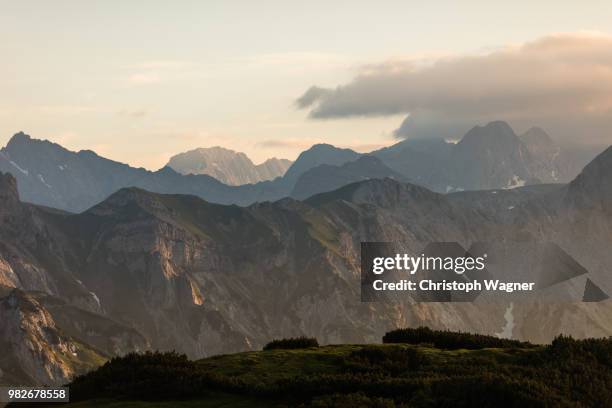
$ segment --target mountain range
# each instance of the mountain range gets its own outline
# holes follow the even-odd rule
[[[484,126],[478,126],[469,131],[458,143],[450,143],[440,139],[408,139],[393,146],[363,155],[350,150],[323,144],[316,145],[305,151],[284,171],[290,162],[273,160],[256,167],[244,154],[218,148],[200,149],[174,156],[167,166],[157,171],[150,171],[103,158],[91,151],[73,152],[51,142],[33,139],[24,133],[17,133],[0,152],[0,171],[9,172],[17,178],[21,197],[24,201],[73,212],[81,212],[100,202],[121,188],[136,187],[154,192],[176,194],[192,194],[211,202],[244,206],[257,202],[272,201],[287,197],[302,198],[338,188],[345,184],[371,178],[389,177],[401,181],[410,181],[434,191],[444,193],[467,190],[512,188],[532,184],[569,182],[588,161],[585,156],[560,148],[542,129],[534,128],[519,137],[506,122],[492,122]],[[276,174],[283,175],[270,180],[254,182],[265,178],[272,179]]]
[[[211,148],[200,148],[176,155],[171,158],[166,166],[182,174],[206,174],[215,178],[225,184],[234,186],[239,185],[256,183],[262,181],[271,180],[283,176],[292,163],[291,160],[272,158],[256,166],[245,154],[220,147]]]
[[[435,191],[444,192],[491,189],[512,188],[532,184],[570,182],[594,155],[585,160],[581,154],[563,148],[556,144],[544,130],[536,127],[530,129],[519,137],[505,121],[495,121],[483,126],[475,126],[456,143],[447,142],[441,139],[408,139],[393,146],[372,153],[392,169]]]
[[[0,178],[0,343],[5,351],[0,359],[0,382],[58,384],[107,358],[133,350],[149,349],[176,350],[194,357],[261,348],[269,339],[305,335],[317,337],[322,343],[352,343],[375,342],[390,328],[419,326],[494,334],[542,343],[561,333],[582,337],[612,336],[612,301],[606,299],[612,288],[610,243],[612,239],[612,146],[592,161],[569,184],[544,184],[508,189],[507,179],[499,176],[504,188],[441,194],[409,182],[396,170],[386,178],[380,160],[373,155],[356,158],[376,170],[377,179],[358,172],[359,181],[299,201],[291,197],[242,207],[208,202],[194,195],[161,194],[134,187],[121,188],[79,215],[20,201],[16,177],[4,173]],[[516,276],[530,276],[542,267],[542,258],[573,265],[576,272],[547,283],[551,287],[528,301],[517,303],[484,297],[471,302],[445,303],[417,303],[407,295],[388,302],[360,302],[360,242],[399,242],[406,251],[418,253],[431,242],[452,242],[475,251],[485,242],[500,264],[507,260]],[[63,153],[67,156],[50,157],[48,170],[64,158],[68,166],[79,166],[81,158],[118,171],[139,172],[155,188],[167,180],[215,180],[207,176],[183,176],[167,169],[154,173],[107,161],[88,152]],[[333,179],[325,188],[350,181],[354,160],[325,166],[321,176]],[[25,179],[38,179],[39,173],[48,184],[56,181],[42,173],[43,163],[15,161]],[[528,174],[516,174],[526,149],[508,161],[498,173],[529,180]],[[30,144],[64,152],[48,142],[33,142],[21,136],[11,144]],[[445,146],[453,157],[462,157],[464,147]],[[483,137],[479,128],[464,143],[472,143]],[[15,145],[2,153],[14,162]],[[301,181],[308,190],[319,176],[315,173],[312,180]],[[497,148],[490,146],[479,153],[492,156]],[[509,132],[500,147],[515,140]],[[558,302],[559,292],[573,301]],[[480,168],[493,164],[488,158]],[[303,161],[313,159],[305,151]],[[87,177],[102,177],[91,171]],[[591,302],[592,292],[600,295]]]

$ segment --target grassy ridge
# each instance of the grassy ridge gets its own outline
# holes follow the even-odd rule
[[[402,406],[419,407],[492,407],[505,406],[528,407],[603,407],[612,402],[612,339],[578,341],[560,336],[549,346],[526,345],[502,348],[471,348],[443,349],[427,344],[338,345],[300,349],[280,349],[232,354],[193,361],[174,353],[152,353],[145,355],[132,355],[113,360],[96,371],[75,380],[71,387],[71,398],[84,401],[73,406],[90,406],[96,401],[106,404],[112,399],[120,398],[138,406],[271,406],[356,407],[365,406],[388,407]]]

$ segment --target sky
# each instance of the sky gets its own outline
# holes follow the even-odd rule
[[[89,149],[112,159],[155,170],[163,166],[173,154],[199,147],[221,146],[245,152],[258,164],[271,156],[293,159],[313,143],[328,143],[365,152],[397,142],[397,138],[432,134],[454,138],[473,125],[504,118],[520,133],[533,125],[543,126],[555,138],[583,143],[612,144],[612,17],[611,1],[427,1],[213,1],[91,1],[0,0],[0,145],[4,145],[16,131],[23,131],[35,138],[52,140],[72,150]]]

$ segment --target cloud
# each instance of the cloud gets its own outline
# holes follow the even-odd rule
[[[323,99],[331,95],[333,95],[333,91],[319,87],[313,86],[306,91],[301,97],[296,100],[296,105],[300,108],[306,108]]]
[[[418,133],[449,133],[465,127],[495,119],[509,120],[520,127],[535,124],[552,128],[563,137],[570,138],[572,133],[587,125],[592,128],[581,136],[585,139],[610,143],[612,127],[612,36],[592,33],[572,33],[547,36],[528,43],[500,48],[485,54],[442,57],[430,62],[399,60],[369,66],[350,82],[332,89],[311,87],[295,102],[299,108],[310,109],[309,116],[314,119],[389,115],[403,113],[409,115],[397,134],[401,136]]]

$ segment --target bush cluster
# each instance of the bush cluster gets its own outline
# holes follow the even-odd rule
[[[264,351],[268,350],[281,349],[301,349],[305,348],[318,347],[319,344],[316,338],[310,338],[301,336],[303,337],[281,339],[272,341],[266,344],[263,348]]]
[[[403,344],[382,346],[365,346],[333,359],[337,369],[330,371],[309,369],[298,375],[278,376],[278,371],[284,368],[269,360],[265,365],[270,371],[270,380],[265,373],[250,375],[245,365],[245,375],[224,374],[222,370],[209,369],[176,353],[155,353],[133,354],[113,359],[97,370],[75,380],[71,385],[71,400],[122,398],[134,400],[195,399],[221,392],[260,398],[264,401],[282,402],[291,406],[451,407],[606,407],[612,400],[612,338],[578,340],[560,335],[549,346],[533,346],[518,342],[496,342],[484,336],[416,329],[407,337],[411,343],[427,343],[448,349],[455,348],[478,349],[502,344],[503,350],[459,352]],[[289,348],[313,346],[312,342],[297,342],[287,338]],[[399,334],[391,332],[384,337],[397,340]],[[320,364],[319,357],[313,357],[312,365]]]
[[[189,360],[186,355],[173,352],[147,352],[142,354],[134,353],[112,359],[96,370],[86,375],[78,377],[74,380],[71,386],[71,399],[76,400],[80,399],[101,398],[111,395],[142,400],[159,400],[178,397],[187,398],[195,395],[197,378],[194,374],[197,370],[195,362]]]
[[[367,346],[359,350],[352,352],[345,358],[343,362],[347,369],[356,372],[376,372],[387,373],[391,375],[397,375],[411,370],[414,371],[429,363],[427,356],[416,349],[386,348]]]
[[[519,348],[534,347],[530,343],[484,335],[459,332],[433,330],[427,327],[419,327],[417,328],[406,328],[394,330],[387,333],[383,336],[383,343],[425,344],[432,345],[437,348],[446,349],[472,349],[495,348]]]

